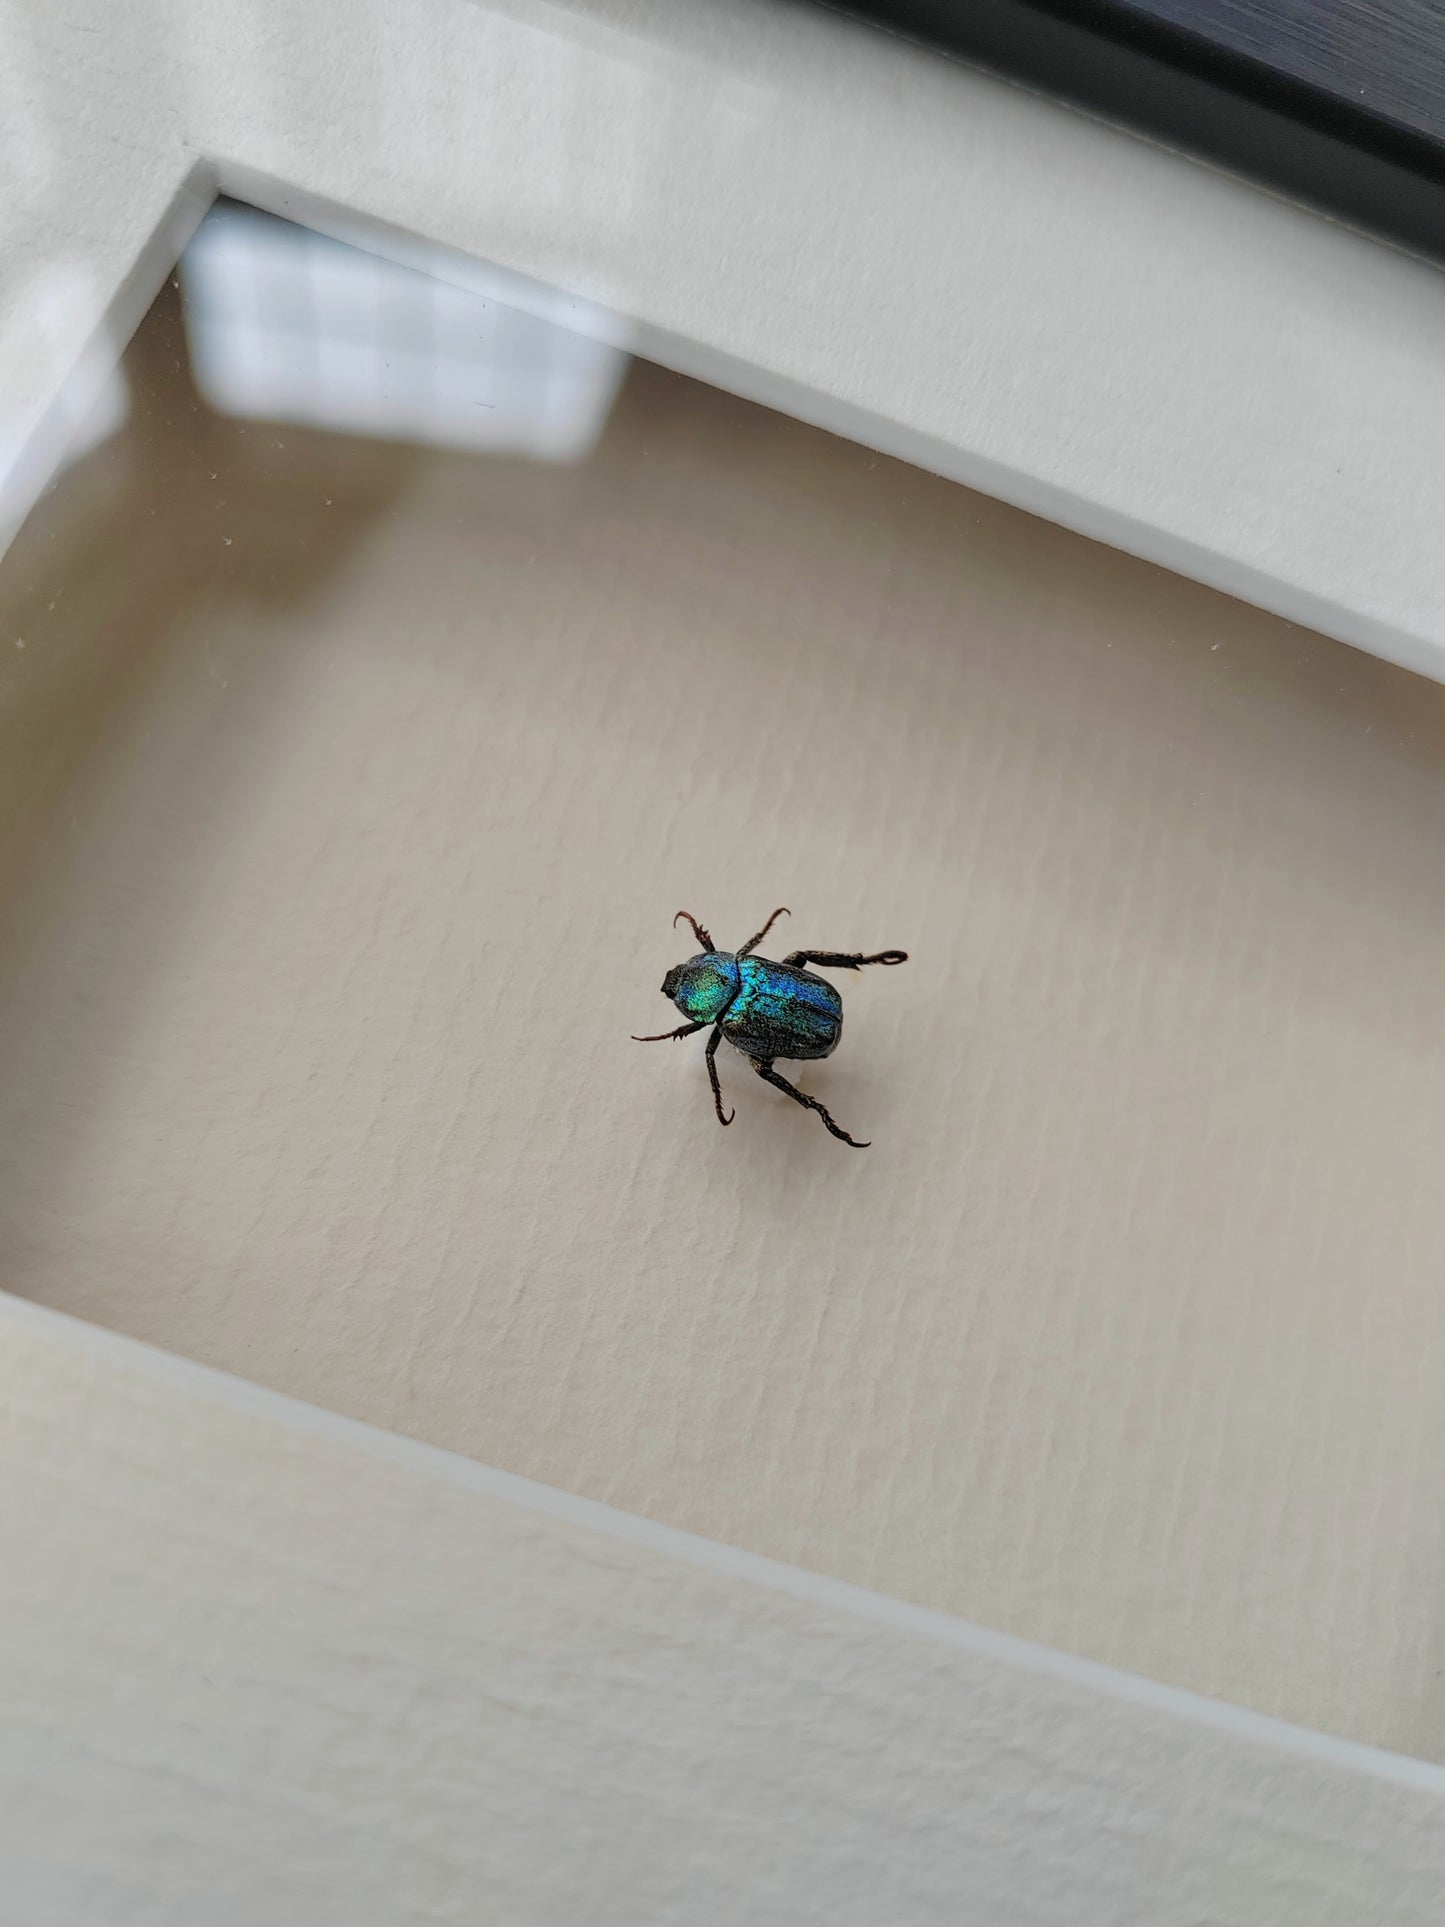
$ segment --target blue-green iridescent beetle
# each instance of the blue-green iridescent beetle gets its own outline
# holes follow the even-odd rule
[[[725,1039],[749,1059],[758,1076],[806,1108],[817,1111],[830,1134],[855,1148],[868,1148],[841,1128],[818,1100],[801,1091],[774,1070],[775,1059],[806,1060],[826,1058],[837,1047],[842,1027],[842,1001],[834,985],[806,970],[808,964],[855,970],[867,965],[896,965],[907,961],[907,952],[892,949],[871,955],[799,950],[776,962],[753,954],[779,916],[791,913],[784,907],[774,911],[761,930],[734,954],[718,950],[709,932],[684,910],[673,921],[687,920],[704,952],[668,971],[660,989],[690,1020],[674,1030],[634,1041],[665,1041],[685,1037],[713,1025],[705,1056],[716,1112],[720,1125],[729,1126],[735,1113],[724,1113],[716,1060],[719,1042]]]

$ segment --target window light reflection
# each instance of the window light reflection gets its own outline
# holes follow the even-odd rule
[[[199,391],[214,409],[233,416],[299,423],[332,431],[557,462],[580,460],[596,445],[627,365],[626,351],[507,303],[508,276],[491,270],[486,277],[502,297],[464,290],[248,208],[222,203],[209,212],[181,260],[192,363]]]

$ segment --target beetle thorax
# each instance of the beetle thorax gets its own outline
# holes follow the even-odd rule
[[[729,953],[705,953],[669,970],[663,982],[662,991],[690,1021],[701,1023],[714,1022],[723,1015],[738,994],[741,979],[737,958]]]

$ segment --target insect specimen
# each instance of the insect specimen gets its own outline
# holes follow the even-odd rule
[[[703,952],[668,971],[660,989],[690,1021],[674,1030],[634,1041],[664,1041],[686,1037],[712,1025],[705,1058],[719,1124],[730,1125],[735,1114],[724,1112],[716,1060],[718,1045],[724,1038],[748,1059],[758,1076],[805,1108],[816,1111],[831,1135],[856,1148],[868,1148],[840,1127],[820,1101],[796,1088],[774,1069],[775,1060],[812,1060],[828,1057],[837,1046],[842,1029],[842,1000],[834,985],[805,968],[809,965],[856,970],[868,965],[896,965],[907,961],[907,952],[894,949],[872,954],[798,950],[777,962],[753,954],[779,917],[792,914],[784,907],[774,911],[761,930],[736,952],[719,951],[710,933],[689,913],[680,910],[673,922],[688,921]]]

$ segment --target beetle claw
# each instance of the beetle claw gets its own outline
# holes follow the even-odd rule
[[[714,941],[710,933],[702,926],[692,914],[684,910],[676,913],[673,922],[675,928],[680,921],[686,920],[690,925],[696,938],[706,951],[711,952],[715,949]]]

